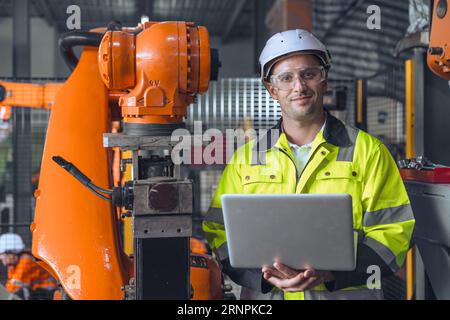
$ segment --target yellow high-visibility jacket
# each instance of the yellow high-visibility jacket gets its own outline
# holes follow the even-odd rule
[[[319,133],[314,140],[308,162],[302,173],[297,173],[292,153],[286,137],[282,130],[281,119],[275,127],[260,139],[253,140],[237,149],[224,171],[208,212],[203,223],[203,228],[207,241],[220,260],[223,272],[240,285],[265,293],[273,288],[263,280],[260,269],[238,269],[230,267],[222,211],[221,198],[222,194],[243,194],[346,193],[352,196],[354,230],[358,232],[357,261],[356,270],[349,272],[333,272],[335,281],[317,286],[312,291],[284,294],[284,299],[339,299],[343,298],[368,299],[373,298],[376,290],[368,290],[367,281],[371,274],[367,269],[372,265],[378,266],[382,276],[390,275],[403,265],[408,250],[415,222],[407,193],[395,162],[385,145],[377,139],[365,132],[345,124],[327,112],[327,118],[324,130]]]

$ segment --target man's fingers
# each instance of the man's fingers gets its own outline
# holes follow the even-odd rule
[[[290,278],[285,279],[272,276],[269,275],[271,274],[267,274],[271,277],[265,279],[269,282],[275,286],[283,290],[287,288],[291,288],[300,286],[303,282],[304,280],[303,273],[299,273],[296,277]]]
[[[274,263],[274,268],[267,266],[262,267],[263,276],[268,282],[284,291],[291,292],[303,291],[314,287],[319,284],[323,282],[323,278],[318,275],[314,269],[308,269],[303,272],[292,269],[289,267],[278,262]]]
[[[297,292],[304,291],[308,289],[312,288],[312,285],[316,286],[313,284],[318,281],[318,279],[314,277],[312,278],[303,278],[303,281],[300,283],[296,285],[284,287],[286,288],[282,289],[286,292]]]
[[[315,276],[316,275],[316,271],[313,269],[306,269],[304,272],[305,279],[306,278],[310,278]]]
[[[265,273],[270,274],[268,275],[274,276],[281,279],[286,279],[286,276],[282,273],[275,269],[271,268],[267,268],[263,267],[262,272]]]
[[[274,265],[275,268],[282,273],[286,275],[286,277],[291,278],[296,277],[300,272],[285,265],[279,262],[275,262]]]
[[[287,288],[292,288],[301,286],[304,283],[305,279],[303,275],[303,273],[299,273],[298,275],[292,278],[284,279],[279,288],[283,289],[283,290]]]
[[[269,282],[269,283],[281,289],[284,289],[282,288],[283,284],[283,281],[287,281],[286,280],[275,277],[269,275],[269,277],[265,279]]]
[[[269,272],[273,270],[277,270],[276,269],[270,266],[263,266],[262,268],[262,272]]]

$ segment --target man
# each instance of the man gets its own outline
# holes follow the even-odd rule
[[[50,274],[38,265],[31,254],[25,251],[25,245],[22,239],[18,234],[10,233],[0,235],[0,259],[8,270],[8,278],[5,287],[10,293],[27,300],[49,300],[53,298],[53,293],[57,286],[56,282],[50,275]]]
[[[249,289],[262,293],[284,291],[284,299],[382,299],[381,290],[372,290],[366,286],[373,266],[378,267],[383,277],[393,274],[403,265],[410,242],[414,221],[408,197],[395,162],[386,147],[377,139],[362,131],[343,123],[323,109],[323,96],[327,88],[328,71],[331,65],[331,59],[325,46],[308,31],[298,29],[277,33],[269,39],[260,56],[261,78],[270,95],[281,104],[282,117],[273,129],[281,131],[279,137],[272,140],[273,135],[269,134],[262,138],[251,141],[236,151],[224,172],[203,225],[207,240],[221,262],[223,272],[245,289]],[[295,270],[279,262],[262,269],[238,269],[230,267],[221,207],[221,195],[236,193],[346,193],[352,195],[354,223],[354,229],[358,232],[357,265],[355,271],[345,272],[306,270]]]

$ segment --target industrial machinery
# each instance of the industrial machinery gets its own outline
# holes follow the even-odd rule
[[[450,10],[448,0],[434,0],[432,6],[432,10],[430,26],[430,35],[427,62],[430,69],[439,76],[447,80],[450,80],[450,37],[448,33],[448,29],[450,25]]]
[[[47,107],[51,108],[38,188],[35,193],[36,205],[34,221],[30,227],[33,235],[32,251],[42,265],[58,279],[71,299],[222,299],[222,280],[218,264],[202,249],[191,253],[190,244],[199,244],[190,238],[192,233],[192,181],[181,178],[181,167],[171,162],[170,151],[179,141],[171,141],[171,131],[183,127],[187,106],[193,102],[197,94],[207,91],[210,79],[217,78],[219,64],[217,52],[210,48],[208,31],[203,27],[187,22],[146,22],[134,28],[126,28],[117,23],[86,32],[73,32],[62,36],[60,45],[63,55],[73,71],[65,83],[44,85],[1,83],[0,105]],[[124,253],[121,233],[123,220],[132,220],[133,256]],[[78,45],[84,47],[79,61],[72,48]],[[19,95],[34,88],[35,94]]]
[[[416,299],[450,299],[450,275],[446,271],[450,266],[450,214],[449,210],[450,200],[450,167],[434,164],[421,155],[415,159],[409,159],[400,163],[400,171],[410,198],[416,222],[413,238],[420,256],[416,260]],[[450,81],[450,35],[448,31],[450,27],[450,11],[448,0],[436,0],[431,2],[431,16],[427,62],[431,71],[446,81]],[[441,92],[437,88],[433,95],[437,95]],[[431,105],[434,97],[427,97]],[[441,96],[441,103],[446,100],[445,96]],[[427,116],[432,110],[427,110]],[[439,126],[434,122],[432,126]],[[432,108],[428,104],[426,108]],[[438,116],[442,117],[438,110]],[[441,86],[447,90],[446,86]]]
[[[410,199],[416,222],[413,238],[418,249],[424,270],[417,268],[416,273],[416,299],[450,299],[450,274],[441,271],[450,268],[450,257],[449,253],[450,243],[450,221],[449,217],[450,193],[450,167],[433,164],[422,157],[400,162],[400,170]]]

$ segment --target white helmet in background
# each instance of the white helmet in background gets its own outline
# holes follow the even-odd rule
[[[262,80],[266,80],[274,64],[283,57],[295,53],[308,53],[317,56],[326,70],[328,70],[331,66],[331,57],[324,44],[311,33],[309,31],[302,29],[296,29],[294,30],[290,30],[278,33],[269,38],[259,57],[260,72]]]
[[[24,249],[25,249],[25,245],[22,239],[18,234],[12,233],[6,233],[1,235],[0,236],[0,254],[2,254],[6,252],[13,252],[18,253]]]

